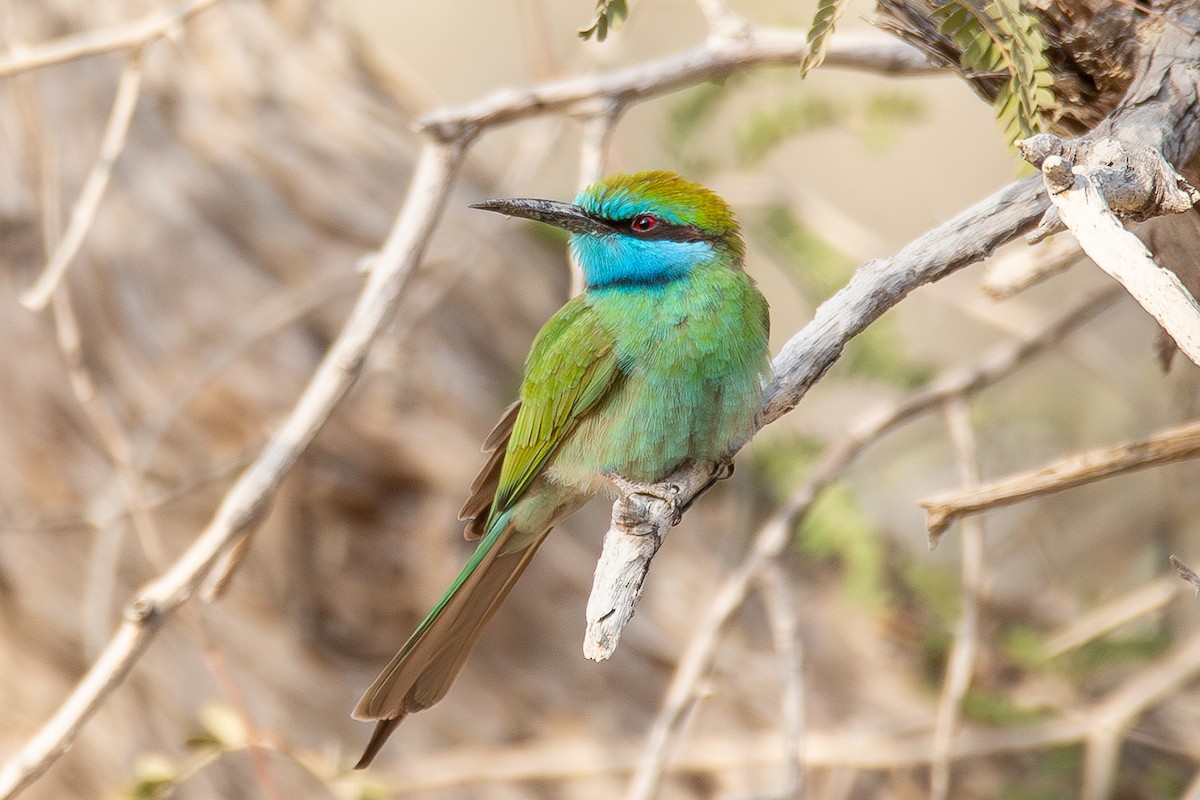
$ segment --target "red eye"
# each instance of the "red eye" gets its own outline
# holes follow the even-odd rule
[[[632,230],[642,233],[648,232],[652,230],[658,225],[658,221],[655,216],[647,214],[643,214],[635,217],[630,223]]]

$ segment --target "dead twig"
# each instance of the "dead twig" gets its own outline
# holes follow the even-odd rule
[[[721,80],[739,69],[771,65],[798,65],[808,52],[804,32],[755,28],[734,39],[711,39],[698,48],[673,56],[605,74],[574,77],[520,89],[503,89],[471,104],[428,114],[418,122],[418,129],[438,139],[450,142],[470,131],[510,124],[529,117],[555,113],[574,113],[601,98],[618,98],[626,105],[709,80]],[[942,71],[915,49],[887,37],[875,35],[836,35],[831,41],[824,65],[896,75],[927,74]]]
[[[1046,640],[1044,647],[1047,657],[1054,658],[1081,647],[1104,636],[1125,625],[1159,611],[1179,596],[1185,589],[1174,575],[1165,575],[1113,600],[1095,608],[1065,626]]]
[[[186,0],[171,8],[152,13],[138,20],[30,46],[13,43],[6,54],[0,56],[0,78],[68,61],[114,51],[141,48],[157,39],[177,35],[181,25],[191,17],[215,4],[218,0]]]
[[[122,72],[96,160],[72,209],[67,228],[35,283],[20,296],[20,301],[28,310],[39,311],[45,308],[83,242],[94,221],[100,202],[108,186],[114,164],[124,149],[129,128],[137,103],[143,76],[143,51],[139,49],[130,55]]]
[[[1076,453],[1039,469],[1012,475],[966,490],[956,490],[931,497],[920,502],[926,510],[931,549],[935,547],[951,523],[958,518],[1036,497],[1054,493],[1124,473],[1200,456],[1200,421],[1194,421],[1181,426],[1164,430],[1148,438],[1111,447]]]
[[[1185,641],[1156,662],[1145,667],[1089,710],[1088,717],[1090,725],[1084,762],[1082,800],[1101,800],[1111,797],[1119,761],[1120,745],[1129,727],[1141,713],[1164,700],[1200,673],[1200,635],[1195,635]]]
[[[930,795],[933,800],[944,800],[949,794],[951,780],[950,767],[951,748],[957,730],[960,707],[971,682],[978,643],[979,594],[982,588],[984,564],[984,531],[981,522],[975,517],[964,521],[961,532],[962,540],[959,614],[955,625],[953,643],[949,654],[935,721],[930,776]],[[961,395],[950,398],[945,405],[946,422],[950,439],[954,448],[961,485],[968,490],[980,483],[977,446],[966,400]]]
[[[784,779],[780,788],[770,795],[778,800],[798,800],[804,796],[805,768],[804,759],[805,709],[805,686],[803,673],[802,646],[798,639],[795,599],[787,578],[776,563],[764,571],[760,584],[760,589],[771,625],[773,643],[779,666],[781,685],[781,713],[783,732]]]

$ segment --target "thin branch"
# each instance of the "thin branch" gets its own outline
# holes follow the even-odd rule
[[[1011,475],[968,490],[956,490],[931,497],[920,502],[926,510],[931,548],[935,546],[950,524],[957,518],[1082,485],[1123,473],[1200,456],[1200,420],[1165,430],[1143,440],[1074,454],[1036,470]]]
[[[395,796],[426,796],[431,792],[465,786],[537,781],[554,782],[630,772],[641,755],[639,744],[612,740],[599,747],[593,738],[560,737],[503,749],[474,747],[423,755],[382,775]],[[900,734],[866,735],[860,730],[809,730],[804,738],[803,763],[809,769],[893,770],[928,766],[932,739],[929,731],[906,731]],[[1091,722],[1086,708],[1072,713],[1069,718],[1005,727],[974,727],[963,731],[955,740],[950,757],[956,762],[1037,751],[1042,749],[1076,745],[1086,740]],[[784,763],[777,735],[697,736],[682,745],[670,768],[671,773],[708,775],[747,769],[778,768]]]
[[[959,599],[960,609],[954,632],[953,643],[947,660],[946,673],[936,715],[930,775],[930,800],[945,800],[948,796],[951,782],[950,761],[961,705],[971,681],[978,642],[979,595],[983,582],[984,558],[984,532],[982,524],[977,518],[964,520],[962,527],[961,580]],[[980,483],[977,446],[966,400],[960,395],[948,400],[945,407],[946,422],[950,439],[953,443],[961,485],[969,490]]]
[[[159,38],[173,36],[187,19],[215,4],[218,0],[187,0],[168,9],[152,13],[138,20],[31,46],[12,44],[7,54],[0,56],[0,78],[23,72],[98,54],[128,49],[141,48]]]
[[[218,590],[234,564],[224,557],[240,544],[269,507],[270,499],[284,476],[360,373],[367,351],[393,313],[408,275],[421,259],[468,143],[464,141],[425,146],[402,209],[350,316],[286,420],[268,442],[255,462],[235,482],[204,531],[170,568],[136,594],[107,647],[52,718],[0,771],[0,799],[7,800],[34,782],[70,745],[80,729],[113,689],[121,683],[164,622],[206,581],[209,593]]]
[[[1111,692],[1088,713],[1090,728],[1083,770],[1082,800],[1102,800],[1111,796],[1120,754],[1120,743],[1129,727],[1139,715],[1180,689],[1200,672],[1200,635],[1194,635],[1155,663],[1141,669],[1118,689]]]
[[[1160,611],[1177,598],[1187,589],[1179,583],[1177,575],[1165,575],[1113,600],[1090,610],[1055,633],[1046,640],[1044,647],[1047,657],[1054,658],[1081,647],[1104,636],[1125,625]]]
[[[593,738],[560,738],[503,749],[466,748],[422,755],[385,775],[389,788],[399,796],[418,795],[449,788],[523,781],[560,781],[629,772],[644,754],[639,743],[618,741],[599,747]],[[970,727],[955,737],[949,755],[953,762],[1029,752],[1087,742],[1100,729],[1123,731],[1135,717],[1180,689],[1200,671],[1200,637],[1193,637],[1134,675],[1092,705],[1066,709],[1058,719],[1006,727]],[[894,734],[864,735],[860,730],[807,730],[801,760],[808,769],[851,768],[861,770],[890,770],[929,766],[933,731],[910,730]],[[747,768],[779,768],[788,756],[781,753],[777,735],[699,736],[680,746],[670,768],[673,773],[711,774]]]
[[[744,19],[732,11],[724,0],[697,0],[697,4],[705,18],[708,25],[710,38],[736,38],[745,37],[751,28]]]
[[[114,164],[124,149],[128,131],[137,103],[143,76],[143,50],[138,50],[130,55],[121,74],[98,154],[72,210],[67,228],[40,276],[32,286],[20,295],[20,302],[31,311],[39,311],[45,308],[92,225],[100,203],[107,188]]]
[[[783,729],[783,758],[785,767],[784,778],[781,788],[770,796],[779,800],[797,800],[804,796],[805,771],[804,756],[805,712],[805,697],[802,650],[798,635],[794,595],[782,570],[776,563],[765,570],[760,581],[761,592],[771,626],[773,644],[776,652],[782,686],[781,695],[781,714]]]
[[[870,445],[891,430],[922,413],[936,408],[952,396],[972,394],[1008,375],[1032,357],[1045,350],[1106,308],[1119,294],[1119,290],[1108,290],[1101,295],[1093,296],[1034,335],[1002,346],[977,364],[944,375],[890,407],[865,415],[849,426],[842,438],[828,446],[808,477],[757,534],[744,560],[724,579],[680,659],[662,705],[641,749],[642,755],[626,796],[631,800],[653,797],[666,766],[666,756],[680,736],[686,712],[691,706],[698,685],[710,665],[722,628],[766,567],[783,551],[798,521],[806,514],[819,493]]]
[[[503,89],[467,106],[433,112],[420,120],[417,128],[441,140],[453,140],[478,129],[509,124],[526,118],[553,113],[572,113],[599,98],[619,99],[624,105],[707,81],[718,81],[743,68],[773,65],[798,65],[807,53],[804,32],[755,28],[742,38],[714,40],[684,53],[605,74],[581,76],[519,89]],[[915,49],[879,35],[838,35],[832,41],[824,65],[896,75],[926,74],[942,71]]]
[[[1077,241],[1073,237],[1059,236],[1047,240],[1037,245],[1027,246],[998,257],[987,266],[981,286],[984,292],[996,300],[1008,298],[1065,270],[1080,259],[1082,252]]]

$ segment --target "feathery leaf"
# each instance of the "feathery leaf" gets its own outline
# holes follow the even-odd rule
[[[594,34],[597,41],[601,42],[605,40],[610,29],[615,30],[628,15],[628,9],[626,0],[597,0],[595,15],[589,27],[578,30],[578,36],[584,40],[590,40]]]
[[[968,76],[1002,79],[993,102],[998,123],[1010,146],[1018,139],[1045,130],[1044,109],[1054,103],[1053,78],[1045,53],[1046,45],[1037,17],[1022,10],[1020,0],[952,0],[936,8],[933,14],[940,27],[961,49],[960,64]]]
[[[805,77],[810,70],[820,65],[824,61],[827,51],[829,42],[837,21],[848,0],[819,0],[812,24],[809,29],[806,38],[808,51],[801,63],[800,67],[801,77]]]

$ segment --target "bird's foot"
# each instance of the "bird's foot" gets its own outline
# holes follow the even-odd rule
[[[714,482],[730,478],[734,474],[735,468],[734,462],[730,459],[726,458],[715,462],[712,473]]]
[[[663,500],[668,506],[670,514],[670,524],[674,527],[680,520],[684,510],[681,506],[679,496],[681,489],[678,485],[667,483],[644,483],[629,480],[615,472],[610,472],[605,475],[616,487],[622,495],[641,494]]]

